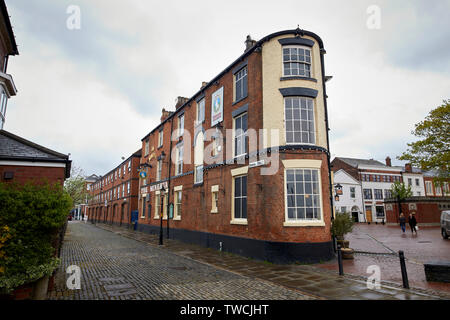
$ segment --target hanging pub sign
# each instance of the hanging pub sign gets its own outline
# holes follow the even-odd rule
[[[140,171],[139,175],[141,179],[145,179],[147,176],[147,175],[146,171]]]
[[[211,126],[213,126],[222,121],[223,121],[223,85],[221,88],[216,91],[212,94],[211,118]]]

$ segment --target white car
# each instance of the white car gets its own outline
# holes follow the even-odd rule
[[[450,235],[450,211],[448,210],[446,211],[442,211],[441,216],[441,220],[440,218],[441,224],[441,232],[442,236],[444,239],[448,239]]]

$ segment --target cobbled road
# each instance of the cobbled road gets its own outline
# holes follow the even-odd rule
[[[261,300],[265,299],[278,300],[303,300],[312,298],[290,289],[260,280],[252,279],[213,267],[172,253],[162,248],[155,247],[81,222],[71,222],[68,226],[61,254],[62,263],[57,271],[53,290],[49,292],[48,299],[53,300],[119,300],[175,300],[182,299],[205,300],[213,299],[222,300]],[[71,274],[66,272],[67,267],[74,264],[81,269],[81,289],[68,289],[66,283]]]

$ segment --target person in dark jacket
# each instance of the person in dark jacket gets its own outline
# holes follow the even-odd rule
[[[413,235],[415,231],[416,235],[417,233],[416,227],[417,223],[415,216],[415,214],[410,214],[409,217],[409,221],[408,221]]]
[[[401,228],[403,232],[404,233],[405,233],[406,227],[405,228],[406,224],[406,219],[403,213],[401,213],[400,216],[399,220]]]

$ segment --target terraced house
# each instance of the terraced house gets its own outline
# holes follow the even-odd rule
[[[165,236],[201,245],[258,259],[281,263],[297,261],[316,261],[330,259],[333,254],[330,226],[332,217],[331,211],[328,128],[325,82],[324,63],[325,50],[321,38],[312,32],[298,29],[273,33],[256,42],[247,36],[245,52],[210,81],[204,82],[199,90],[189,98],[179,97],[174,111],[162,110],[161,123],[142,138],[142,149],[139,200],[139,230],[159,234],[162,221]]]
[[[102,176],[91,175],[89,178],[95,178],[86,180],[90,183],[88,189],[90,194],[90,198],[86,210],[86,212],[91,222],[100,222],[119,225],[120,226],[124,225],[129,226],[131,223],[131,215],[132,211],[137,210],[138,178],[138,168],[142,150],[138,150],[127,158],[119,165]]]

